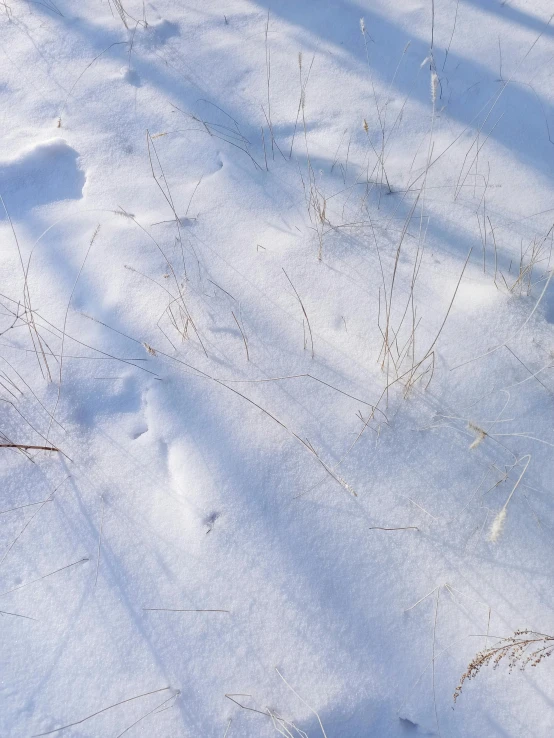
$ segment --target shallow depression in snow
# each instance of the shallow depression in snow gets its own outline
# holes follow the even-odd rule
[[[20,152],[8,161],[0,161],[0,191],[10,214],[19,216],[37,206],[57,201],[81,199],[85,182],[85,174],[79,166],[79,153],[62,138],[55,138],[35,145]],[[0,209],[0,218],[5,217],[5,213]]]

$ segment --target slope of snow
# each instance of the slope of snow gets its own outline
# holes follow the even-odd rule
[[[453,692],[474,653],[519,628],[554,634],[553,524],[554,289],[549,283],[553,237],[554,29],[548,0],[403,0],[274,0],[155,0],[8,0],[0,5],[0,234],[0,342],[1,442],[58,449],[1,449],[0,584],[2,622],[0,735],[217,737],[314,736],[357,738],[419,735],[548,738],[554,730],[554,671],[549,660],[525,671],[485,668],[453,705]],[[495,542],[489,530],[509,498],[504,525]]]

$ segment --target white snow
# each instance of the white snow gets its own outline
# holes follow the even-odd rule
[[[486,667],[453,704],[453,692],[474,653],[521,628],[554,634],[553,526],[554,286],[551,282],[554,211],[554,27],[549,0],[328,0],[188,0],[8,0],[0,3],[0,353],[1,443],[54,447],[57,451],[1,447],[0,562],[1,655],[0,735],[13,738],[43,735],[102,738],[121,736],[400,738],[407,736],[549,738],[554,732],[554,661],[521,671]]]

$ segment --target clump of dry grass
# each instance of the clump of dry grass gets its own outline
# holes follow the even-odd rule
[[[460,696],[465,682],[474,678],[478,675],[482,667],[493,664],[493,669],[497,668],[503,660],[508,662],[509,673],[516,667],[523,671],[530,665],[535,667],[554,652],[554,636],[539,633],[529,630],[519,630],[509,637],[501,639],[496,645],[479,652],[471,661],[461,679],[454,693],[454,702]]]
[[[541,263],[546,262],[546,273],[550,268],[552,253],[552,242],[548,243],[547,240],[553,231],[551,227],[546,236],[540,239],[534,238],[524,250],[522,242],[518,270],[518,275],[513,284],[508,285],[503,274],[502,277],[510,292],[517,295],[530,295],[534,286],[545,279],[543,275],[535,279],[538,267]]]

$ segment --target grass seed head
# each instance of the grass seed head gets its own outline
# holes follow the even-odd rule
[[[494,543],[499,539],[502,534],[504,527],[507,514],[507,511],[505,507],[503,507],[494,519],[490,529],[489,536],[489,540]]]

